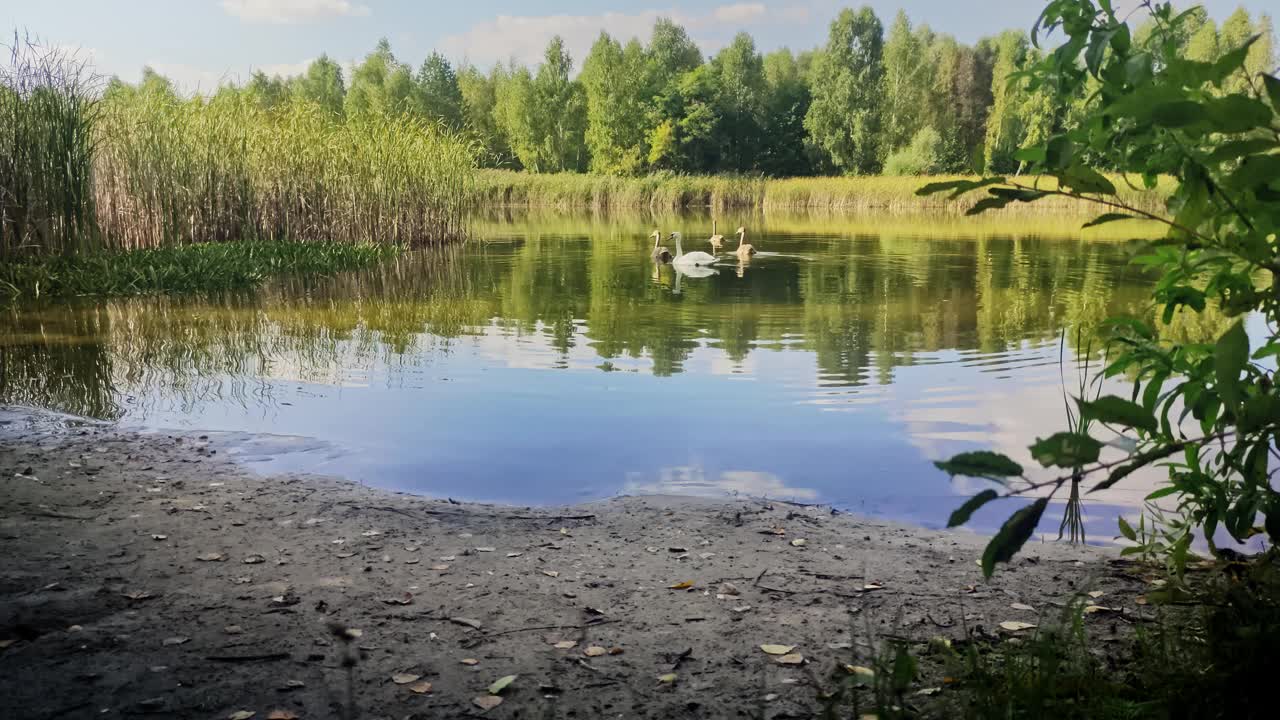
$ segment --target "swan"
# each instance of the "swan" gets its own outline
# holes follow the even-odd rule
[[[676,254],[672,261],[676,266],[687,267],[710,266],[716,262],[716,257],[710,254],[700,251],[694,251],[687,254],[683,252],[681,241],[682,235],[678,232],[673,232],[670,237],[674,240],[676,247]]]
[[[739,243],[734,252],[739,258],[748,259],[758,251],[750,244],[744,244],[746,231],[744,227],[740,227],[736,230],[739,237]]]
[[[666,263],[672,261],[672,256],[666,247],[659,246],[660,237],[661,237],[660,231],[656,230],[651,235],[654,239],[654,244],[651,254],[651,258],[656,262]]]
[[[713,251],[718,252],[721,248],[725,237],[717,232],[717,222],[713,218],[713,231],[712,236],[708,239],[712,247]]]

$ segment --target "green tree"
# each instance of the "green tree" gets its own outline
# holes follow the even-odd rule
[[[463,123],[466,129],[480,144],[484,151],[481,156],[481,165],[496,167],[510,167],[516,163],[508,141],[499,124],[497,114],[497,89],[502,69],[495,66],[489,74],[483,73],[473,66],[463,66],[457,74],[457,79],[462,102]]]
[[[459,130],[464,123],[463,99],[456,74],[448,61],[442,55],[433,52],[422,64],[415,79],[416,104],[419,111],[429,118],[439,121],[452,130]]]
[[[741,171],[755,170],[757,163],[757,152],[762,143],[762,124],[767,96],[767,90],[762,58],[756,50],[754,42],[748,33],[738,33],[730,44],[717,54],[710,64],[716,79],[717,103],[720,118],[718,134],[722,146],[719,154],[724,170]]]
[[[541,137],[541,165],[546,171],[584,170],[588,165],[588,156],[584,140],[586,125],[586,96],[581,84],[570,77],[572,73],[572,61],[564,47],[563,40],[558,36],[553,38],[544,54],[544,59],[533,81],[533,96],[535,125]]]
[[[992,71],[991,92],[992,100],[988,114],[985,144],[985,165],[990,171],[1007,172],[1015,167],[1014,153],[1019,149],[1024,133],[1022,118],[1026,96],[1022,81],[1014,79],[1014,74],[1023,68],[1028,55],[1029,45],[1026,35],[1019,31],[1006,31],[995,40],[995,57]]]
[[[631,41],[625,49],[606,33],[602,32],[584,62],[580,79],[585,92],[587,107],[587,122],[585,140],[591,159],[591,169],[596,172],[611,174],[634,174],[642,170],[648,153],[646,146],[646,110],[651,93],[644,51],[637,41]]]
[[[507,142],[513,156],[525,170],[536,172],[548,170],[542,165],[541,139],[535,105],[532,74],[527,68],[511,64],[496,73],[494,85],[494,112],[495,124]]]
[[[281,76],[268,77],[263,71],[259,70],[253,72],[249,83],[244,87],[245,96],[264,109],[273,109],[286,101],[290,94],[286,83]]]
[[[929,60],[929,33],[926,27],[923,33],[914,33],[905,11],[899,10],[887,34],[883,52],[884,82],[881,151],[887,154],[907,144],[923,124],[934,66]]]
[[[812,102],[802,65],[790,51],[784,48],[764,56],[763,65],[767,91],[762,144],[759,151],[758,166],[765,173],[775,176],[796,176],[812,174],[812,148],[804,127],[804,119]]]
[[[295,94],[302,98],[315,103],[333,114],[340,115],[344,112],[345,88],[342,67],[326,55],[322,56],[311,63],[305,72],[293,86]]]
[[[872,9],[865,6],[857,11],[846,9],[832,22],[828,40],[821,55],[816,59],[813,74],[812,101],[804,123],[814,143],[828,155],[835,166],[848,173],[870,173],[878,169],[879,112],[882,77],[883,27]]]
[[[371,114],[391,115],[399,114],[411,109],[414,84],[410,70],[395,58],[388,41],[384,37],[376,47],[353,72],[349,89],[344,101],[345,112],[350,118]]]

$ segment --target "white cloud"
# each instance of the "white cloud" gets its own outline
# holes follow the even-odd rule
[[[724,23],[752,23],[760,20],[767,12],[765,5],[761,3],[739,3],[717,7],[713,10],[712,16],[716,21]]]
[[[248,23],[289,24],[312,21],[333,17],[354,16],[367,16],[371,12],[368,6],[346,0],[221,0],[221,7],[228,13]]]
[[[649,8],[628,13],[612,12],[592,15],[500,16],[493,20],[480,23],[461,33],[447,36],[439,44],[440,51],[450,57],[483,66],[512,59],[525,64],[537,64],[551,38],[559,34],[578,67],[602,30],[624,43],[632,38],[647,39],[655,20],[666,17],[683,26],[706,53],[723,46],[734,32],[747,25],[773,20],[781,22],[803,22],[809,15],[796,13],[796,6],[789,5],[774,12],[763,2],[722,4],[706,13],[692,14],[674,9]]]

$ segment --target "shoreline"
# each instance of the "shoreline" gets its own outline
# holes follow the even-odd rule
[[[359,629],[354,695],[362,717],[714,717],[767,712],[772,717],[808,717],[818,710],[818,696],[842,663],[867,664],[877,637],[893,636],[926,646],[932,638],[995,637],[1002,621],[1050,622],[1076,593],[1097,589],[1123,613],[1089,619],[1091,632],[1112,633],[1142,584],[1112,550],[1039,543],[985,583],[975,562],[986,538],[965,533],[928,530],[777,501],[627,496],[555,509],[457,503],[375,489],[338,478],[303,475],[262,476],[215,451],[197,434],[141,434],[105,424],[62,421],[0,423],[0,548],[8,558],[0,590],[0,715],[13,718],[158,716],[205,718],[252,710],[259,719],[280,708],[304,718],[337,717],[345,700],[344,650],[325,625]],[[515,674],[500,706],[484,712],[472,702],[499,678]],[[784,666],[759,650],[761,644],[795,645],[805,662]],[[939,685],[943,668],[925,665],[911,692]],[[957,696],[946,691],[916,700],[940,708]]]

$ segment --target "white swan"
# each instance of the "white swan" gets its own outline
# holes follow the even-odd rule
[[[715,256],[701,251],[694,251],[687,254],[683,252],[681,241],[682,235],[678,232],[672,232],[670,238],[675,241],[676,249],[676,254],[672,261],[674,265],[685,267],[690,267],[709,266],[715,263],[717,259]]]

